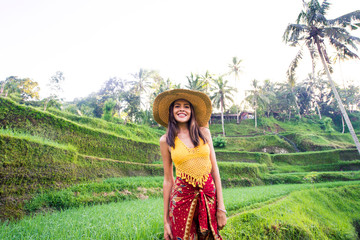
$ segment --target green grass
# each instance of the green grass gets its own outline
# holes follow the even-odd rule
[[[303,132],[299,131],[294,132],[290,132],[283,134],[286,137],[293,141],[301,151],[317,151],[343,148],[341,149],[350,148],[354,147],[353,139],[349,133],[344,134],[336,133],[336,132],[329,134],[318,132]]]
[[[124,124],[118,124],[106,121],[102,119],[83,116],[80,116],[66,112],[51,108],[49,108],[48,111],[55,115],[88,127],[95,129],[101,129],[117,135],[125,137],[131,139],[143,141],[145,140],[157,143],[159,142],[159,138],[165,133],[165,129],[153,128],[149,127],[149,126],[130,123]]]
[[[29,201],[25,203],[25,208],[30,214],[32,213],[41,211],[45,209],[63,210],[68,208],[91,205],[101,204],[113,202],[118,202],[127,200],[142,199],[146,199],[149,197],[158,197],[162,196],[163,176],[157,176],[155,177],[135,177],[113,178],[106,179],[98,182],[88,182],[74,185],[62,190],[48,190],[37,194]]]
[[[273,153],[282,152],[295,152],[294,148],[287,142],[278,136],[274,135],[261,135],[263,136],[245,137],[235,137],[227,138],[227,144],[224,150],[229,151],[241,151],[258,152],[262,152],[264,151]]]
[[[360,156],[356,149],[337,149],[335,150],[318,151],[310,152],[305,152],[286,154],[277,154],[271,155],[272,160],[274,164],[287,163],[291,165],[301,165],[305,166],[310,165],[329,164],[336,163],[340,161],[359,160]]]
[[[235,151],[217,150],[216,153],[216,158],[218,162],[223,162],[221,161],[228,162],[241,162],[260,163],[264,163],[268,165],[269,166],[273,165],[272,164],[271,158],[269,154],[265,153],[255,152],[257,153],[251,152],[241,151]]]
[[[328,189],[311,189],[293,192],[287,197],[279,201],[248,212],[243,213],[230,219],[226,227],[221,233],[228,239],[357,239],[357,234],[354,227],[355,223],[359,224],[360,204],[358,200],[360,197],[360,185],[354,185]]]
[[[160,160],[159,143],[157,138],[147,139],[145,129],[143,136],[136,136],[137,131],[133,129],[127,132],[135,133],[126,137],[110,131],[99,128],[97,129],[76,123],[62,117],[30,107],[18,104],[8,99],[0,98],[0,121],[3,128],[10,128],[19,130],[64,144],[70,144],[76,147],[79,153],[87,155],[126,161],[133,161],[147,163],[152,163],[150,162]]]
[[[273,173],[277,173],[296,172],[300,172],[321,171],[359,171],[360,169],[360,160],[354,160],[352,161],[340,161],[336,163],[324,164],[304,165],[306,166],[296,165],[292,165],[284,163],[280,163],[273,165],[273,169],[269,172]]]
[[[51,214],[39,215],[33,218],[25,218],[17,223],[12,222],[7,225],[6,223],[0,225],[0,239],[68,239],[72,239],[76,240],[81,239],[159,239],[162,234],[163,225],[162,218],[162,201],[159,197],[155,199],[128,201],[118,203],[112,203],[105,205],[100,205],[89,207],[82,207],[54,213]]]
[[[312,132],[323,133],[324,131],[321,126],[321,124],[319,120],[315,120],[307,118],[302,118],[301,120],[297,121],[279,121],[273,118],[264,118],[264,116],[261,120],[262,122],[262,127],[270,131],[277,132]]]
[[[285,184],[300,183],[298,184],[309,182],[308,177],[310,175],[314,175],[314,181],[319,183],[322,182],[346,181],[353,181],[360,180],[360,171],[339,171],[335,172],[332,171],[328,172],[300,172],[286,173],[264,174],[261,179],[265,185],[274,184]]]
[[[137,200],[120,202],[94,206],[83,206],[76,208],[51,213],[39,214],[34,217],[27,217],[17,222],[10,222],[0,223],[0,239],[109,239],[161,239],[163,232],[163,202],[162,198],[150,198],[146,200]],[[233,214],[239,211],[247,210],[253,208],[263,206],[268,203],[274,201],[295,191],[312,188],[312,184],[295,184],[293,185],[287,185],[265,186],[248,188],[224,189],[224,197],[227,210]],[[360,182],[343,182],[315,184],[315,188],[324,187],[330,188],[339,186],[359,184]]]
[[[254,121],[250,120],[245,120],[240,123],[242,124],[227,123],[223,126],[225,126],[225,130],[226,136],[251,136],[256,135],[263,134],[263,130],[261,128],[255,129],[254,126]],[[222,135],[222,125],[220,124],[213,124],[209,125],[210,130],[213,136],[220,135]]]
[[[224,189],[223,192],[226,208],[230,215],[236,214],[238,212],[260,207],[272,202],[295,191],[313,188],[329,188],[347,185],[352,185],[360,183],[360,181],[340,181],[338,182],[327,182],[311,184],[310,183],[300,184],[285,184],[273,185],[259,186],[239,188],[234,188]]]
[[[5,136],[11,137],[15,137],[21,139],[23,139],[41,144],[63,149],[63,150],[76,151],[78,150],[75,147],[70,144],[62,144],[45,138],[41,136],[32,135],[29,133],[23,130],[12,129],[8,128],[0,128],[0,135]]]

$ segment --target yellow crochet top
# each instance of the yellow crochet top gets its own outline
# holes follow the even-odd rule
[[[187,182],[195,187],[198,186],[202,188],[207,180],[208,176],[211,171],[212,165],[210,159],[210,149],[209,145],[204,143],[204,142],[200,137],[200,143],[197,147],[191,148],[187,147],[176,135],[175,140],[175,148],[171,147],[171,156],[176,168],[176,176],[182,178]]]

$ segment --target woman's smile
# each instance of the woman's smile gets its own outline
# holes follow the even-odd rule
[[[185,100],[176,100],[174,104],[174,116],[176,121],[181,123],[187,122],[190,120],[191,114],[191,110],[189,102]]]

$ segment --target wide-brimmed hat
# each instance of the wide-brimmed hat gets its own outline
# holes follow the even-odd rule
[[[199,126],[205,127],[208,126],[208,122],[210,119],[212,110],[211,101],[209,97],[204,93],[198,91],[186,89],[173,89],[175,90],[170,90],[163,92],[158,95],[154,101],[153,106],[153,115],[156,122],[165,127],[168,127],[169,112],[169,108],[172,102],[179,99],[183,99],[189,101],[193,105],[195,113],[196,120]]]

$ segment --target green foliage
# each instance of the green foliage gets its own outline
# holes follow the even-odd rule
[[[358,111],[356,112],[349,112],[348,114],[349,118],[351,121],[355,132],[360,133],[360,112]],[[335,114],[337,115],[332,115],[331,117],[334,123],[334,127],[338,132],[342,132],[342,115],[340,114]],[[345,133],[348,133],[349,131],[345,123]]]
[[[287,163],[293,165],[308,165],[329,164],[336,163],[342,160],[355,160],[360,158],[358,152],[353,149],[344,150],[346,149],[341,149],[337,150],[333,150],[313,152],[296,153],[286,154],[276,154],[272,156],[273,163],[280,163],[278,162]]]
[[[125,201],[95,206],[88,206],[70,209],[65,211],[61,211],[50,214],[39,214],[32,218],[28,217],[18,222],[7,222],[3,224],[0,223],[0,238],[4,240],[21,239],[105,239],[160,239],[163,235],[163,225],[162,216],[163,212],[162,205],[162,199],[158,198],[143,200]],[[15,227],[17,230],[13,231]]]
[[[28,217],[16,222],[8,222],[0,223],[0,238],[5,240],[9,239],[28,239],[32,238],[41,239],[80,239],[80,238],[91,239],[162,239],[163,233],[163,198],[150,198],[146,200],[125,201],[95,206],[87,206],[70,209],[64,211],[40,214],[33,217]],[[261,218],[260,214],[242,217],[243,216],[249,214],[249,209],[255,209],[252,211],[261,211],[268,203],[270,208],[280,203],[281,198],[293,192],[296,194],[298,190],[308,189],[312,188],[310,184],[295,184],[291,185],[261,186],[249,188],[224,189],[223,194],[228,212],[232,215],[240,211],[248,210],[246,212],[229,218],[227,227],[221,231],[221,235],[230,239],[240,238],[242,234],[234,235],[234,231],[243,231],[245,235],[253,228],[255,240],[262,232],[257,224],[258,221],[251,221]],[[330,188],[321,191],[333,192],[334,187],[339,186],[346,186],[346,190],[352,192],[345,192],[344,198],[345,202],[339,206],[344,207],[344,211],[351,210],[348,206],[353,206],[351,201],[349,205],[349,196],[354,192],[350,186],[360,182],[339,182],[335,183],[320,183],[316,186]],[[282,210],[276,214],[286,214],[290,215],[294,212],[293,208],[297,207],[300,210],[304,209],[302,205],[298,205],[299,201],[291,195],[288,203],[292,211]],[[239,222],[237,218],[247,218],[246,222]],[[315,202],[321,201],[323,198],[319,199],[309,198]],[[330,230],[336,227],[329,223],[328,225]],[[355,212],[348,216],[357,215],[357,207]],[[306,202],[306,208],[313,205]],[[324,215],[320,214],[314,217],[315,219]],[[281,218],[284,223],[290,220]],[[354,203],[358,197],[354,195]],[[265,212],[264,216],[272,215]],[[287,239],[294,239],[293,235]],[[295,201],[293,206],[290,200]],[[298,216],[302,216],[295,211]],[[334,221],[338,224],[338,219]],[[326,200],[323,204],[327,204]]]
[[[332,239],[355,239],[357,233],[354,231],[353,222],[360,213],[360,204],[357,200],[360,196],[359,185],[353,185],[329,189],[325,188],[312,190],[306,190],[294,192],[284,199],[256,210],[243,213],[230,219],[225,229],[221,232],[223,236],[229,239]]]
[[[220,135],[216,136],[218,137],[213,138],[213,146],[216,148],[225,148],[226,146],[227,141],[226,141],[225,137],[223,137]]]
[[[311,172],[307,174],[304,178],[304,180],[312,184],[314,184],[317,180],[318,176],[319,178],[319,173],[317,172]]]
[[[271,157],[269,154],[265,153],[258,152],[232,151],[216,150],[216,155],[217,161],[234,162],[239,162],[260,163],[264,163],[269,166],[273,165],[272,164]]]
[[[225,187],[242,186],[248,186],[261,185],[262,183],[261,177],[264,173],[268,172],[268,167],[264,164],[251,163],[225,162],[218,162],[218,165],[222,181],[222,185]]]
[[[283,134],[286,137],[293,141],[301,151],[319,151],[332,149],[343,148],[352,148],[354,145],[350,134],[342,134],[336,133],[326,134],[310,132],[302,132],[298,131],[298,132]]]
[[[49,109],[49,112],[59,117],[61,117],[81,125],[98,130],[100,130],[112,133],[122,137],[131,139],[135,140],[146,141],[152,142],[158,144],[160,137],[166,132],[162,129],[150,128],[150,127],[143,125],[128,123],[125,126],[123,121],[118,118],[113,118],[111,123],[101,119],[84,116],[80,116],[65,112],[54,109]]]
[[[0,207],[1,213],[0,218],[23,217],[23,200],[29,198],[28,194],[38,191],[51,188],[57,190],[74,183],[108,177],[130,176],[163,175],[163,169],[161,165],[144,164],[121,161],[116,161],[78,155],[75,148],[70,146],[62,145],[23,134],[15,133],[8,130],[1,130],[5,133],[0,135]],[[67,197],[70,193],[66,192],[55,196],[53,201],[58,202],[62,199]]]
[[[253,120],[248,119],[242,121],[241,124],[227,123],[225,125],[225,131],[227,136],[230,137],[236,136],[253,135],[263,134],[263,130],[259,128],[255,130]],[[209,126],[210,130],[213,135],[217,135],[222,134],[222,128],[221,124],[212,124]]]
[[[297,172],[301,172],[322,171],[359,171],[360,169],[360,160],[354,160],[352,161],[340,161],[335,163],[323,164],[300,165],[293,165],[285,163],[280,163],[274,164],[271,173],[276,173]]]
[[[116,102],[113,99],[109,98],[109,99],[105,101],[104,106],[104,110],[103,108],[104,113],[103,115],[103,119],[107,121],[111,121],[113,117],[113,115],[114,107],[116,106]]]
[[[22,106],[4,98],[0,98],[0,103],[2,107],[0,110],[0,122],[1,126],[25,131],[33,135],[39,135],[47,139],[55,141],[64,144],[70,144],[78,149],[80,154],[109,158],[118,160],[150,163],[159,159],[160,155],[158,143],[146,142],[144,137],[142,140],[125,138],[120,135],[100,129],[95,129],[78,124],[45,112],[39,111],[31,107]]]
[[[261,179],[266,185],[271,184],[284,184],[303,183],[307,183],[309,179],[303,179],[310,173],[306,172],[298,172],[294,173],[290,173],[270,174],[264,174]],[[349,171],[345,172],[318,172],[316,176],[316,181],[319,182],[346,181],[351,181],[360,180],[360,172],[358,171]]]
[[[240,151],[259,152],[278,153],[282,153],[295,152],[294,148],[287,142],[283,139],[276,135],[261,135],[263,136],[245,137],[232,137],[227,139],[227,143],[226,150],[233,151]]]
[[[321,127],[326,133],[330,133],[335,131],[333,127],[332,128],[333,123],[332,119],[329,117],[325,117],[320,121],[321,123]]]
[[[122,201],[127,200],[142,199],[146,199],[150,197],[160,197],[162,194],[163,177],[125,177],[123,178],[114,178],[103,180],[99,182],[90,182],[78,184],[59,191],[53,190],[49,190],[38,194],[25,204],[25,209],[31,213],[36,212],[42,209],[55,209],[57,210],[75,207],[91,205]]]

